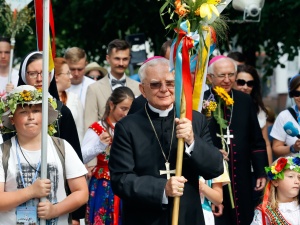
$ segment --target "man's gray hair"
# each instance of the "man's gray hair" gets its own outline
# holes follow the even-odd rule
[[[225,60],[228,60],[232,62],[234,66],[235,72],[237,72],[237,66],[236,62],[232,59],[228,57],[223,57],[225,58],[221,58],[217,60],[208,66],[207,74],[212,74],[216,73],[214,71],[214,65],[218,62]]]
[[[143,64],[142,65],[139,69],[138,72],[139,77],[141,82],[145,79],[146,75],[145,72],[146,68],[153,66],[155,66],[159,64],[164,64],[169,66],[169,60],[165,58],[161,57],[159,58],[157,58],[150,60],[147,62]]]

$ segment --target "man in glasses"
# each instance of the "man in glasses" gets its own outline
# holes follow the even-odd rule
[[[85,74],[85,68],[87,64],[87,57],[85,52],[83,49],[76,47],[70,47],[65,51],[64,58],[65,58],[70,69],[70,71],[72,75],[71,82],[71,87],[66,91],[69,91],[77,94],[79,97],[83,106],[84,109],[85,107],[86,93],[89,85],[94,83],[95,81],[86,77]]]
[[[216,207],[215,216],[221,216],[216,218],[216,225],[237,225],[250,224],[254,215],[252,189],[251,162],[255,175],[255,190],[260,191],[264,188],[266,181],[264,167],[268,165],[266,147],[258,121],[253,101],[248,94],[232,89],[236,81],[236,75],[237,67],[235,62],[230,58],[223,56],[216,56],[209,62],[207,79],[211,82],[212,87],[204,93],[204,99],[214,99],[218,103],[218,96],[214,90],[216,86],[223,87],[235,102],[231,108],[221,105],[223,112],[223,117],[228,123],[226,129],[223,129],[224,138],[227,142],[228,169],[231,181],[231,191],[226,184],[223,188],[224,201],[223,199],[224,211],[222,206]],[[220,136],[220,126],[214,117],[210,118],[209,129],[215,146],[222,150],[222,140]],[[230,193],[233,199],[234,207],[233,209],[230,200]]]
[[[140,110],[128,116],[117,123],[115,128],[114,139],[110,154],[109,166],[113,192],[122,199],[123,208],[122,215],[122,225],[167,225],[171,224],[173,203],[174,197],[180,197],[179,225],[199,225],[204,223],[199,192],[199,186],[198,179],[200,175],[208,179],[218,176],[223,173],[222,155],[212,144],[207,125],[207,121],[203,115],[198,112],[193,112],[193,122],[185,118],[180,119],[175,118],[174,95],[174,73],[170,72],[168,60],[163,57],[155,56],[145,61],[138,71],[141,82],[139,87],[142,94],[147,100]],[[184,142],[183,168],[182,176],[173,176],[175,172],[177,151],[177,138],[182,138]]]

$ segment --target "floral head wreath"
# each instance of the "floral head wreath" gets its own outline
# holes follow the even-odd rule
[[[271,186],[271,180],[284,179],[284,171],[289,169],[298,173],[300,173],[300,158],[299,156],[295,157],[287,156],[289,157],[282,157],[277,160],[273,165],[269,167],[265,167],[265,172],[266,170],[267,175],[270,180],[267,184],[264,193],[262,204],[262,215],[263,225],[266,225],[266,221],[265,217],[266,213],[267,205],[269,201],[269,198]]]
[[[27,105],[42,104],[42,89],[37,89],[32,86],[28,85],[21,85],[13,90],[12,92],[7,95],[6,99],[0,99],[0,133],[9,133],[15,131],[14,127],[10,121],[10,117],[12,117],[15,112],[18,104],[22,106]],[[48,109],[48,134],[52,135],[57,132],[54,125],[59,113],[55,109],[57,108],[57,104],[52,97],[48,97],[48,104],[49,102]]]
[[[296,156],[298,157],[283,157],[278,159],[275,164],[269,167],[265,167],[265,170],[269,179],[272,180],[280,179],[284,179],[284,171],[288,169],[292,170],[296,172],[300,173],[300,157]]]

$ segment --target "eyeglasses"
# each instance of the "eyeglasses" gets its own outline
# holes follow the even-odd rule
[[[163,83],[164,82],[152,82],[148,83],[144,83],[142,84],[146,84],[150,86],[150,88],[155,90],[156,89],[160,89],[162,87]],[[174,89],[175,85],[175,81],[173,80],[167,80],[165,83],[165,84],[168,89]]]
[[[294,97],[300,97],[300,91],[294,90],[290,92],[289,95],[291,98]]]
[[[244,86],[245,84],[249,87],[253,87],[254,85],[254,80],[244,81],[246,80],[241,79],[237,79],[236,82],[238,86]]]
[[[26,72],[29,77],[29,78],[34,79],[36,79],[38,75],[41,75],[41,78],[43,76],[43,72],[41,71],[42,72],[32,71],[28,71]],[[51,72],[48,73],[50,77],[51,73]]]
[[[214,76],[219,79],[225,79],[226,76],[228,76],[228,78],[231,78],[235,76],[237,74],[235,73],[230,73],[226,74],[218,74],[214,75],[216,74],[211,74],[211,76]]]
[[[59,75],[63,74],[64,75],[70,76],[71,74],[71,72],[69,71],[65,73],[61,73],[57,75]]]

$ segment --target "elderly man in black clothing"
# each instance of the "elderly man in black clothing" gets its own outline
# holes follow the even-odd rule
[[[122,217],[123,225],[170,225],[174,196],[180,196],[179,225],[199,225],[204,223],[199,193],[198,182],[199,174],[207,180],[220,175],[224,172],[222,161],[223,157],[217,148],[213,146],[209,133],[207,121],[203,115],[197,112],[193,112],[193,122],[185,118],[180,119],[175,118],[174,101],[174,75],[169,69],[169,61],[162,57],[152,57],[144,62],[138,72],[141,80],[140,91],[148,101],[141,110],[124,118],[116,124],[114,138],[110,154],[109,166],[113,191],[122,199],[123,206]],[[185,142],[182,176],[170,176],[176,166],[177,144],[177,138],[183,138]]]
[[[255,191],[261,191],[265,187],[266,181],[264,167],[268,165],[266,147],[258,121],[253,101],[250,96],[242,92],[232,89],[233,85],[236,81],[236,71],[237,67],[235,63],[231,58],[223,56],[216,56],[209,62],[208,73],[208,79],[212,84],[212,88],[208,90],[204,93],[204,99],[212,99],[212,97],[218,102],[218,96],[214,90],[216,86],[222,87],[230,95],[234,102],[231,110],[221,104],[223,110],[224,119],[228,122],[228,126],[223,132],[230,136],[230,140],[228,144],[230,154],[228,163],[231,182],[232,195],[234,204],[234,208],[231,206],[228,185],[223,186],[224,202],[224,207],[223,216],[214,218],[216,225],[247,225],[251,223],[254,215],[254,209],[252,193],[252,185],[251,164],[255,175]],[[221,149],[222,148],[221,137],[216,135],[220,132],[220,126],[214,117],[212,117],[209,124],[209,128],[214,145]],[[221,210],[219,205],[217,211]]]

